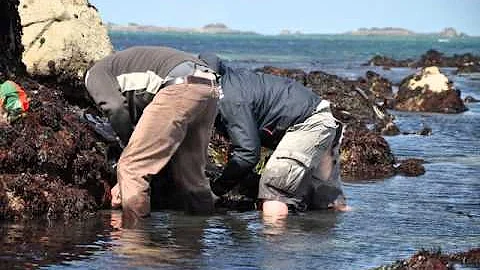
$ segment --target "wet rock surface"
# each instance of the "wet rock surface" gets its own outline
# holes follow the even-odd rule
[[[452,87],[452,84],[445,75],[441,74],[437,67],[429,67],[421,70],[420,73],[408,76],[400,83],[399,89],[395,96],[393,108],[397,110],[406,111],[428,112],[445,113],[460,113],[466,111],[467,109],[461,97],[460,91]]]
[[[382,101],[386,99],[391,99],[393,96],[392,83],[387,79],[372,71],[367,71],[365,75],[365,79],[361,78],[359,79],[360,87],[368,90],[374,94],[375,98]]]
[[[476,99],[477,98],[470,96],[468,96],[464,98],[464,103],[475,103],[480,102],[480,100]]]
[[[402,175],[412,177],[422,175],[425,173],[425,169],[423,165],[424,161],[424,160],[420,159],[413,158],[401,161],[400,160],[398,167],[396,167],[396,173]]]
[[[383,66],[384,68],[403,67],[415,67],[415,60],[411,59],[397,60],[386,56],[376,55],[365,64],[365,65],[374,66]]]
[[[360,125],[350,125],[347,126],[341,146],[341,171],[342,179],[347,181],[373,179],[379,179],[389,177],[395,175],[395,158],[386,140],[376,133],[369,130],[365,127]]]
[[[420,270],[430,269],[441,270],[446,269],[444,270],[456,269],[455,265],[460,265],[475,268],[480,267],[480,249],[476,248],[468,251],[450,254],[443,253],[440,251],[434,251],[420,250],[409,259],[396,261],[394,264],[373,268],[376,270],[413,270],[417,269]]]
[[[366,63],[366,65],[377,66],[382,66],[387,68],[398,67],[408,67],[412,68],[433,66],[446,67],[456,67],[458,73],[465,73],[480,72],[480,56],[478,56],[468,53],[458,55],[448,56],[436,50],[429,50],[417,60],[411,59],[397,60],[384,56],[376,55]]]
[[[103,153],[105,146],[94,132],[84,123],[80,119],[81,110],[77,107],[67,103],[61,91],[46,87],[28,78],[18,78],[16,82],[23,86],[30,100],[30,109],[25,117],[10,124],[4,124],[0,130],[0,173],[2,185],[0,192],[0,198],[5,202],[2,206],[0,217],[7,218],[45,216],[54,219],[80,217],[91,213],[104,206],[109,204],[110,198],[109,190],[112,185],[112,177],[107,170]]]

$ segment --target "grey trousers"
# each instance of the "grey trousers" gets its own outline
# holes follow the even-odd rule
[[[290,208],[299,211],[310,209],[325,209],[332,207],[334,203],[344,203],[345,199],[342,189],[340,177],[339,151],[341,137],[336,135],[340,132],[338,123],[331,113],[328,101],[322,101],[317,107],[315,112],[302,123],[297,124],[289,128],[270,158],[267,163],[260,179],[259,194],[258,198],[265,200],[274,200],[286,203]]]
[[[122,154],[118,163],[117,174],[124,214],[139,217],[147,216],[150,212],[150,176],[158,173],[170,161],[171,175],[177,189],[181,190],[186,212],[205,214],[213,212],[214,207],[209,183],[204,172],[207,160],[207,150],[213,124],[217,111],[218,90],[216,86],[211,86],[200,84],[179,84],[169,86],[161,90],[143,112],[127,145]]]

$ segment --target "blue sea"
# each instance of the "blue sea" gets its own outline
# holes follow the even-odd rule
[[[396,122],[402,131],[416,131],[426,125],[432,128],[432,136],[404,135],[386,138],[397,158],[421,158],[425,160],[426,173],[418,177],[396,176],[381,180],[365,179],[361,181],[345,183],[344,189],[352,210],[346,213],[316,212],[292,216],[281,226],[265,223],[258,212],[230,212],[207,217],[194,217],[171,211],[153,213],[152,217],[135,230],[115,229],[121,219],[121,211],[105,211],[91,220],[66,224],[2,224],[0,230],[6,234],[5,244],[15,246],[15,254],[0,254],[0,261],[11,267],[40,267],[50,269],[299,269],[367,269],[409,257],[422,248],[454,252],[480,247],[480,103],[471,103],[467,112],[453,115],[422,113],[392,112],[396,117]],[[448,55],[467,53],[480,54],[480,38],[442,39],[431,37],[362,37],[335,35],[309,35],[287,36],[184,34],[172,33],[138,33],[114,32],[110,35],[116,51],[137,45],[153,45],[168,46],[194,53],[215,52],[235,67],[255,68],[267,65],[302,69],[306,71],[321,70],[347,78],[363,77],[367,70],[373,70],[396,83],[417,70],[406,68],[396,68],[388,70],[361,65],[377,54],[399,59],[418,58],[429,49],[435,49]],[[462,93],[462,98],[468,95],[480,99],[480,74],[454,75],[453,68],[442,69]]]

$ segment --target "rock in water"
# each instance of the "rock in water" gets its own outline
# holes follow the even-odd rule
[[[398,91],[395,97],[394,104],[394,109],[405,111],[433,112],[442,113],[458,113],[466,111],[467,109],[460,96],[460,91],[453,88],[452,82],[443,74],[439,71],[438,67],[432,66],[421,70],[420,74],[411,75],[405,78],[401,83]]]

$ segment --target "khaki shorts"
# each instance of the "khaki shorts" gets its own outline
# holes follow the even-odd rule
[[[342,128],[330,112],[328,101],[322,101],[313,114],[304,121],[289,128],[267,163],[264,171],[260,180],[259,193],[258,199],[280,201],[286,203],[290,209],[297,211],[304,211],[310,209],[326,209],[341,201],[345,201],[341,185],[340,175],[339,152]]]

